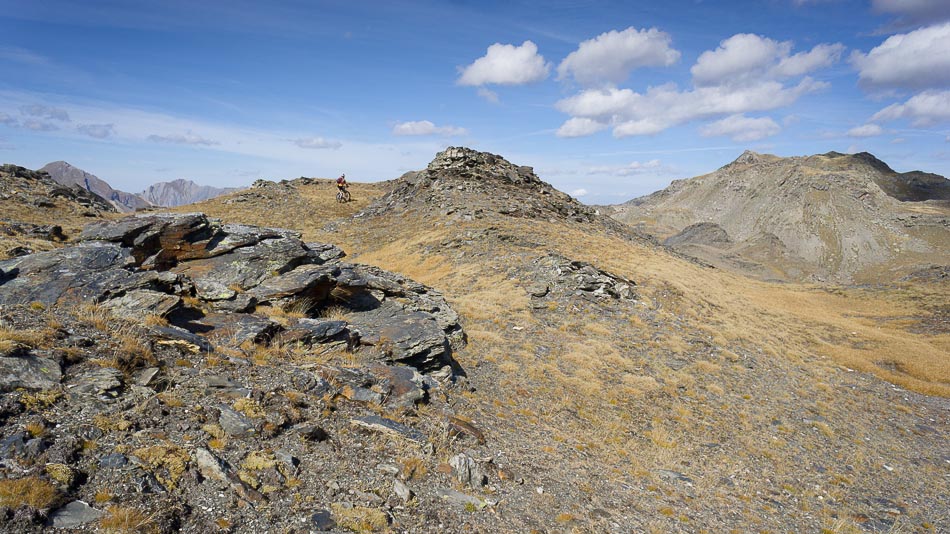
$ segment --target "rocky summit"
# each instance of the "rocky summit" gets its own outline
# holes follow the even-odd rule
[[[531,167],[514,165],[500,156],[463,147],[450,147],[436,155],[424,170],[406,173],[394,182],[391,191],[375,202],[366,212],[377,215],[390,211],[400,211],[411,209],[436,212],[454,219],[469,220],[497,215],[536,219],[564,219],[586,222],[596,219],[596,211],[578,202],[566,194],[557,190],[539,178]]]

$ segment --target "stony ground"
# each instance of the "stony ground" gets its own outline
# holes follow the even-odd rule
[[[349,337],[292,344],[275,337],[242,344],[200,331],[218,350],[209,353],[193,338],[170,339],[155,315],[133,321],[112,319],[103,306],[4,305],[1,318],[7,358],[51,359],[63,370],[52,386],[14,389],[3,394],[0,496],[6,532],[50,529],[53,521],[78,521],[78,530],[133,532],[191,530],[230,532],[289,531],[506,532],[950,532],[950,406],[944,397],[923,395],[879,379],[867,370],[922,391],[947,392],[950,371],[927,362],[945,361],[950,345],[938,311],[948,292],[945,277],[935,276],[896,290],[765,285],[681,259],[545,187],[530,170],[489,155],[448,151],[425,170],[388,185],[393,192],[371,205],[369,195],[359,195],[353,207],[332,204],[332,188],[319,181],[276,183],[199,205],[200,209],[227,220],[296,228],[304,241],[339,244],[350,256],[329,261],[378,266],[434,289],[457,314],[468,344],[456,343],[453,374],[399,365],[385,339],[371,339],[357,351],[345,350]],[[289,302],[252,312],[297,333],[301,321],[356,323],[361,309],[293,306]],[[196,288],[176,306],[213,313]],[[887,364],[893,346],[903,346],[920,358]],[[253,290],[235,290],[221,305]],[[189,315],[165,314],[173,324]],[[200,279],[200,269],[178,273]]]

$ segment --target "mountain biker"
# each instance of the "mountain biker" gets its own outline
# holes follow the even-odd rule
[[[345,174],[344,172],[336,181],[336,182],[339,192],[345,192],[347,188],[347,183],[345,178]]]

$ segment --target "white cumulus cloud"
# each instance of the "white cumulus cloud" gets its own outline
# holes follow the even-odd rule
[[[424,136],[429,135],[458,136],[465,135],[469,132],[464,128],[453,126],[437,126],[430,121],[426,120],[420,121],[411,121],[396,124],[393,129],[393,134],[400,136]]]
[[[609,127],[609,125],[586,117],[575,117],[568,120],[557,130],[556,135],[559,137],[577,137],[590,135]]]
[[[876,124],[870,123],[852,128],[847,132],[848,136],[861,138],[866,137],[871,137],[881,135],[884,131],[882,127]]]
[[[893,35],[867,53],[855,51],[850,58],[852,65],[858,70],[860,82],[867,87],[876,88],[891,88],[924,89],[950,86],[950,22],[919,29],[908,33]]]
[[[682,89],[672,83],[651,87],[644,92],[609,85],[598,88],[590,88],[556,103],[557,109],[570,116],[557,132],[560,137],[575,137],[593,134],[609,127],[615,137],[656,134],[674,126],[697,120],[728,118],[707,128],[707,132],[716,132],[735,124],[756,125],[755,131],[722,133],[736,139],[753,140],[775,134],[780,127],[771,119],[750,119],[742,113],[767,111],[791,105],[804,95],[827,88],[830,84],[814,80],[805,74],[831,65],[838,61],[845,48],[840,44],[819,44],[809,50],[793,54],[792,42],[780,42],[753,34],[737,34],[721,42],[718,48],[704,52],[692,68],[694,88]]]
[[[791,55],[792,43],[788,41],[780,42],[754,34],[737,34],[721,42],[717,49],[703,52],[691,70],[695,84],[700,86],[742,83],[751,79],[777,79],[801,76],[820,68],[830,66],[839,59],[845,48],[843,44],[819,44],[809,51]]]
[[[643,31],[630,27],[622,31],[615,30],[601,34],[580,44],[577,50],[569,54],[557,67],[558,79],[562,80],[571,77],[581,85],[595,85],[605,83],[620,83],[627,79],[632,71],[640,67],[673,65],[680,57],[680,52],[672,48],[670,35],[655,28]]]
[[[496,43],[488,47],[486,55],[477,59],[470,65],[463,68],[457,84],[468,86],[478,86],[490,84],[507,85],[520,85],[540,81],[547,77],[551,67],[538,52],[537,46],[531,41],[526,41],[520,46]]]
[[[950,91],[940,91],[932,90],[923,92],[912,97],[902,104],[893,104],[881,110],[872,117],[871,121],[888,121],[900,119],[908,119],[916,126],[928,126],[944,122],[950,122]]]
[[[756,118],[747,117],[741,114],[736,114],[711,123],[700,128],[700,134],[706,137],[719,136],[727,136],[737,142],[754,141],[775,135],[781,130],[780,126],[770,118],[766,117]]]
[[[342,147],[342,143],[338,141],[328,139],[321,137],[308,137],[306,138],[300,138],[293,140],[294,144],[301,148],[310,149],[330,149],[335,150]]]
[[[641,94],[628,89],[609,88],[588,90],[557,102],[556,107],[561,111],[575,118],[584,118],[612,126],[614,137],[655,134],[668,128],[694,120],[755,111],[765,111],[789,105],[805,94],[825,88],[827,84],[805,77],[798,85],[787,87],[776,81],[767,81],[741,87],[713,86],[681,91],[673,84],[650,88],[647,92]]]
[[[569,193],[572,197],[578,198],[584,196],[588,194],[588,190],[587,190],[583,188],[579,188],[574,190]]]

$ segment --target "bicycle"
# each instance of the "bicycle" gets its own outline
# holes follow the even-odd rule
[[[336,198],[338,203],[346,203],[350,201],[351,197],[350,193],[347,189],[343,189],[337,192]]]

